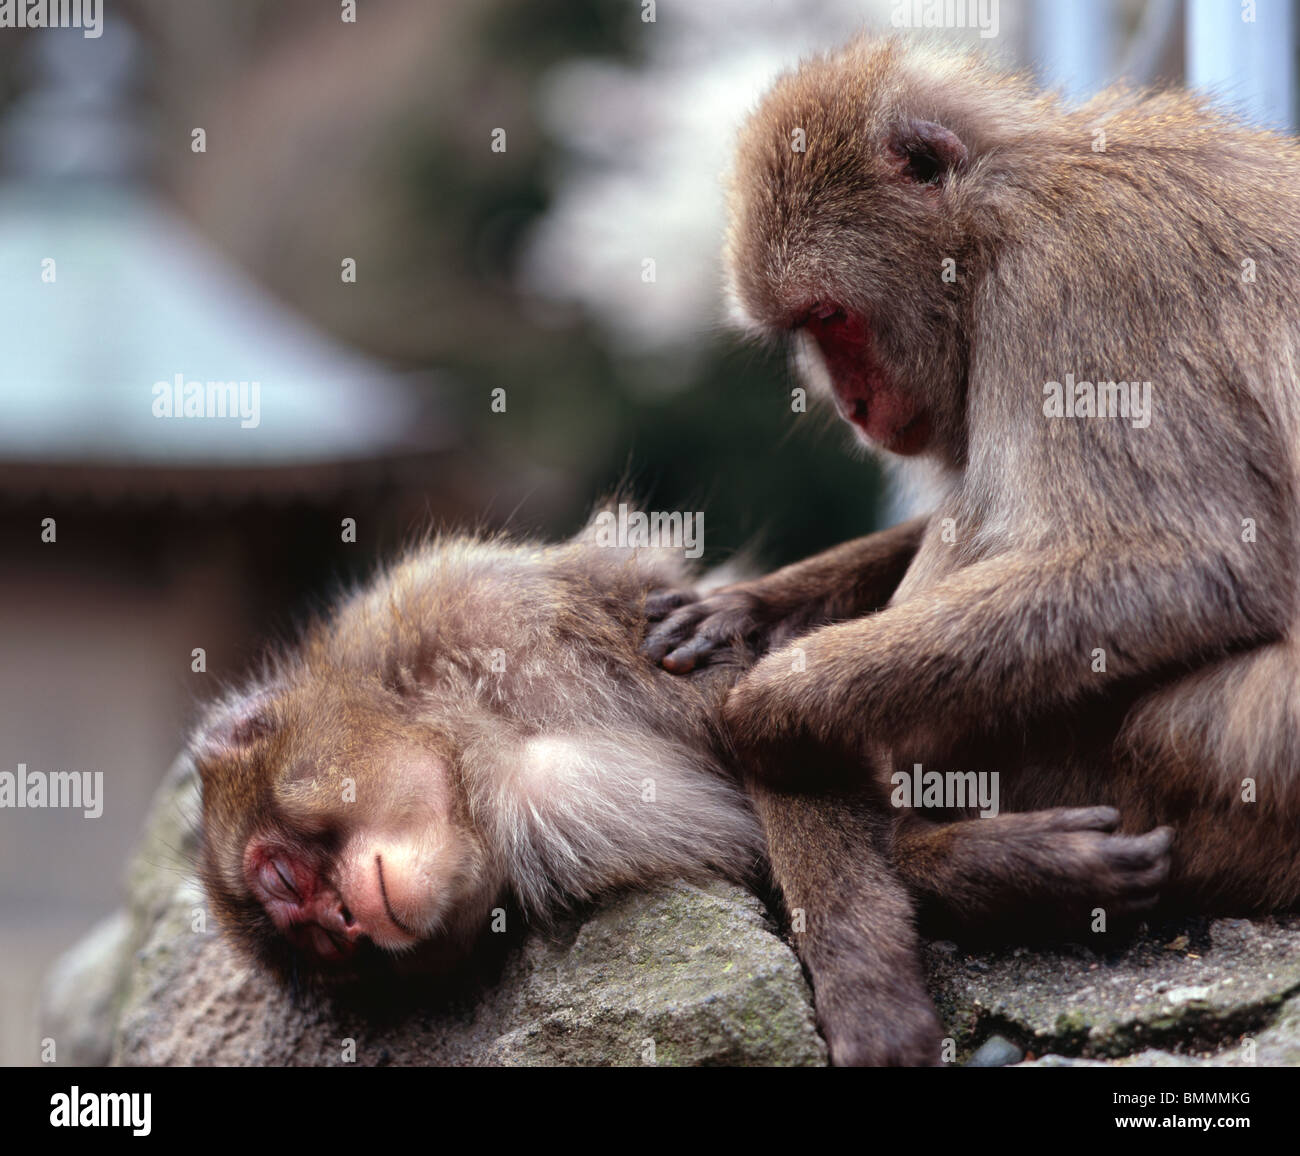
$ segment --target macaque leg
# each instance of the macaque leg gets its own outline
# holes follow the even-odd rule
[[[1032,762],[1004,777],[1003,803],[1033,809],[950,823],[931,823],[911,812],[896,820],[891,856],[896,873],[907,883],[926,915],[964,932],[1013,923],[1030,930],[1040,920],[1067,933],[1087,928],[1086,911],[1098,907],[1121,917],[1150,910],[1157,899],[1160,912],[1277,910],[1300,902],[1300,858],[1293,853],[1300,817],[1300,656],[1294,642],[1282,641],[1219,660],[1145,695],[1127,712],[1117,733],[1071,763],[1050,759],[1050,739]],[[975,764],[1006,767],[1016,762],[1003,751],[967,746]],[[1083,801],[1106,802],[1109,806],[1073,807]]]
[[[938,823],[908,814],[895,821],[891,859],[895,870],[925,909],[927,930],[945,933],[1005,936],[1009,929],[1031,936],[1086,936],[1099,907],[1110,921],[1124,921],[1155,906],[1168,875],[1172,831],[1164,826],[1140,835],[1117,834],[1121,815],[1115,808],[1100,806],[1024,812]]]
[[[887,839],[889,820],[878,803],[859,795],[785,793],[754,781],[750,791],[767,836],[772,874],[782,894],[794,942],[812,981],[820,1024],[835,1065],[932,1065],[938,1062],[942,1030],[924,984],[911,896],[892,871],[880,848]]]
[[[1300,902],[1300,643],[1288,639],[1219,660],[1147,694],[1128,714],[1117,741],[1110,799],[1123,813],[1126,828],[1153,821],[1174,824],[1173,872],[1164,894],[1170,907],[1228,911],[1277,910]]]

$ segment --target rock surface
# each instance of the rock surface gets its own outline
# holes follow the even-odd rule
[[[927,945],[927,964],[939,1009],[961,1056],[996,1035],[1023,1047],[1031,1064],[1097,1060],[1135,1066],[1282,1065],[1300,1064],[1300,916],[1274,918],[1201,920],[1155,930],[1104,954],[1075,945],[1046,953],[1015,947],[999,953],[966,954],[947,942]]]
[[[129,908],[95,930],[52,971],[44,1006],[45,1033],[58,1040],[60,1062],[138,1064],[816,1065],[826,1063],[825,1047],[815,1028],[811,998],[797,961],[756,899],[733,886],[675,884],[624,896],[561,922],[550,934],[531,932],[505,950],[490,981],[440,1000],[402,998],[364,1007],[321,996],[294,999],[237,957],[207,922],[203,897],[188,867],[195,854],[193,818],[198,812],[197,781],[183,759],[167,777],[127,875]],[[1104,953],[1084,947],[971,953],[940,940],[924,948],[932,990],[951,1037],[949,1059],[955,1063],[1106,1064],[1141,1066],[1300,1064],[1300,916],[1268,919],[1197,921],[1154,931]]]

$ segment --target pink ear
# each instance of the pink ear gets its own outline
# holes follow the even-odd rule
[[[909,179],[922,184],[936,183],[946,174],[963,166],[969,157],[967,147],[956,134],[938,123],[921,120],[910,120],[896,129],[890,142],[892,150],[903,162],[903,172]]]
[[[273,711],[275,692],[270,688],[259,688],[253,691],[222,703],[211,711],[196,735],[193,744],[196,754],[214,756],[234,753],[251,746],[267,736],[276,728]]]

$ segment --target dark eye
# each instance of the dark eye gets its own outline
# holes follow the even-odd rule
[[[846,315],[843,309],[834,304],[819,302],[809,307],[807,311],[796,318],[792,326],[795,330],[810,327],[817,331],[844,323],[846,319]]]

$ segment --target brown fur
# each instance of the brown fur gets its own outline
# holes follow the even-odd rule
[[[1000,772],[1003,810],[1030,812],[976,822],[897,821],[889,841],[895,866],[920,901],[940,891],[977,922],[1013,909],[1067,908],[1080,935],[1092,898],[1112,912],[1162,907],[1259,911],[1299,900],[1300,664],[1292,637],[1296,608],[1297,335],[1300,324],[1300,150],[1292,139],[1245,127],[1190,94],[1111,91],[1075,111],[974,59],[938,56],[895,40],[863,40],[781,78],[743,131],[737,158],[727,256],[736,308],[752,330],[795,338],[821,387],[932,470],[941,496],[917,542],[904,534],[905,574],[884,610],[852,597],[852,569],[832,560],[871,555],[877,536],[679,609],[653,631],[647,649],[673,670],[692,670],[730,635],[780,642],[819,617],[829,622],[763,658],[734,688],[724,714],[756,777],[795,784],[822,762],[869,761],[880,784],[898,767]],[[1153,412],[1147,429],[1121,419],[1045,417],[1042,387],[1070,373],[1084,381],[1150,380]],[[793,631],[775,613],[737,614],[739,606],[793,608]],[[940,280],[943,259],[956,259],[956,282]],[[864,853],[877,854],[879,833],[863,832]],[[1254,780],[1258,802],[1243,801],[1244,779]],[[1242,278],[1244,260],[1257,262],[1258,281]],[[794,128],[806,133],[806,151],[791,149]]]

